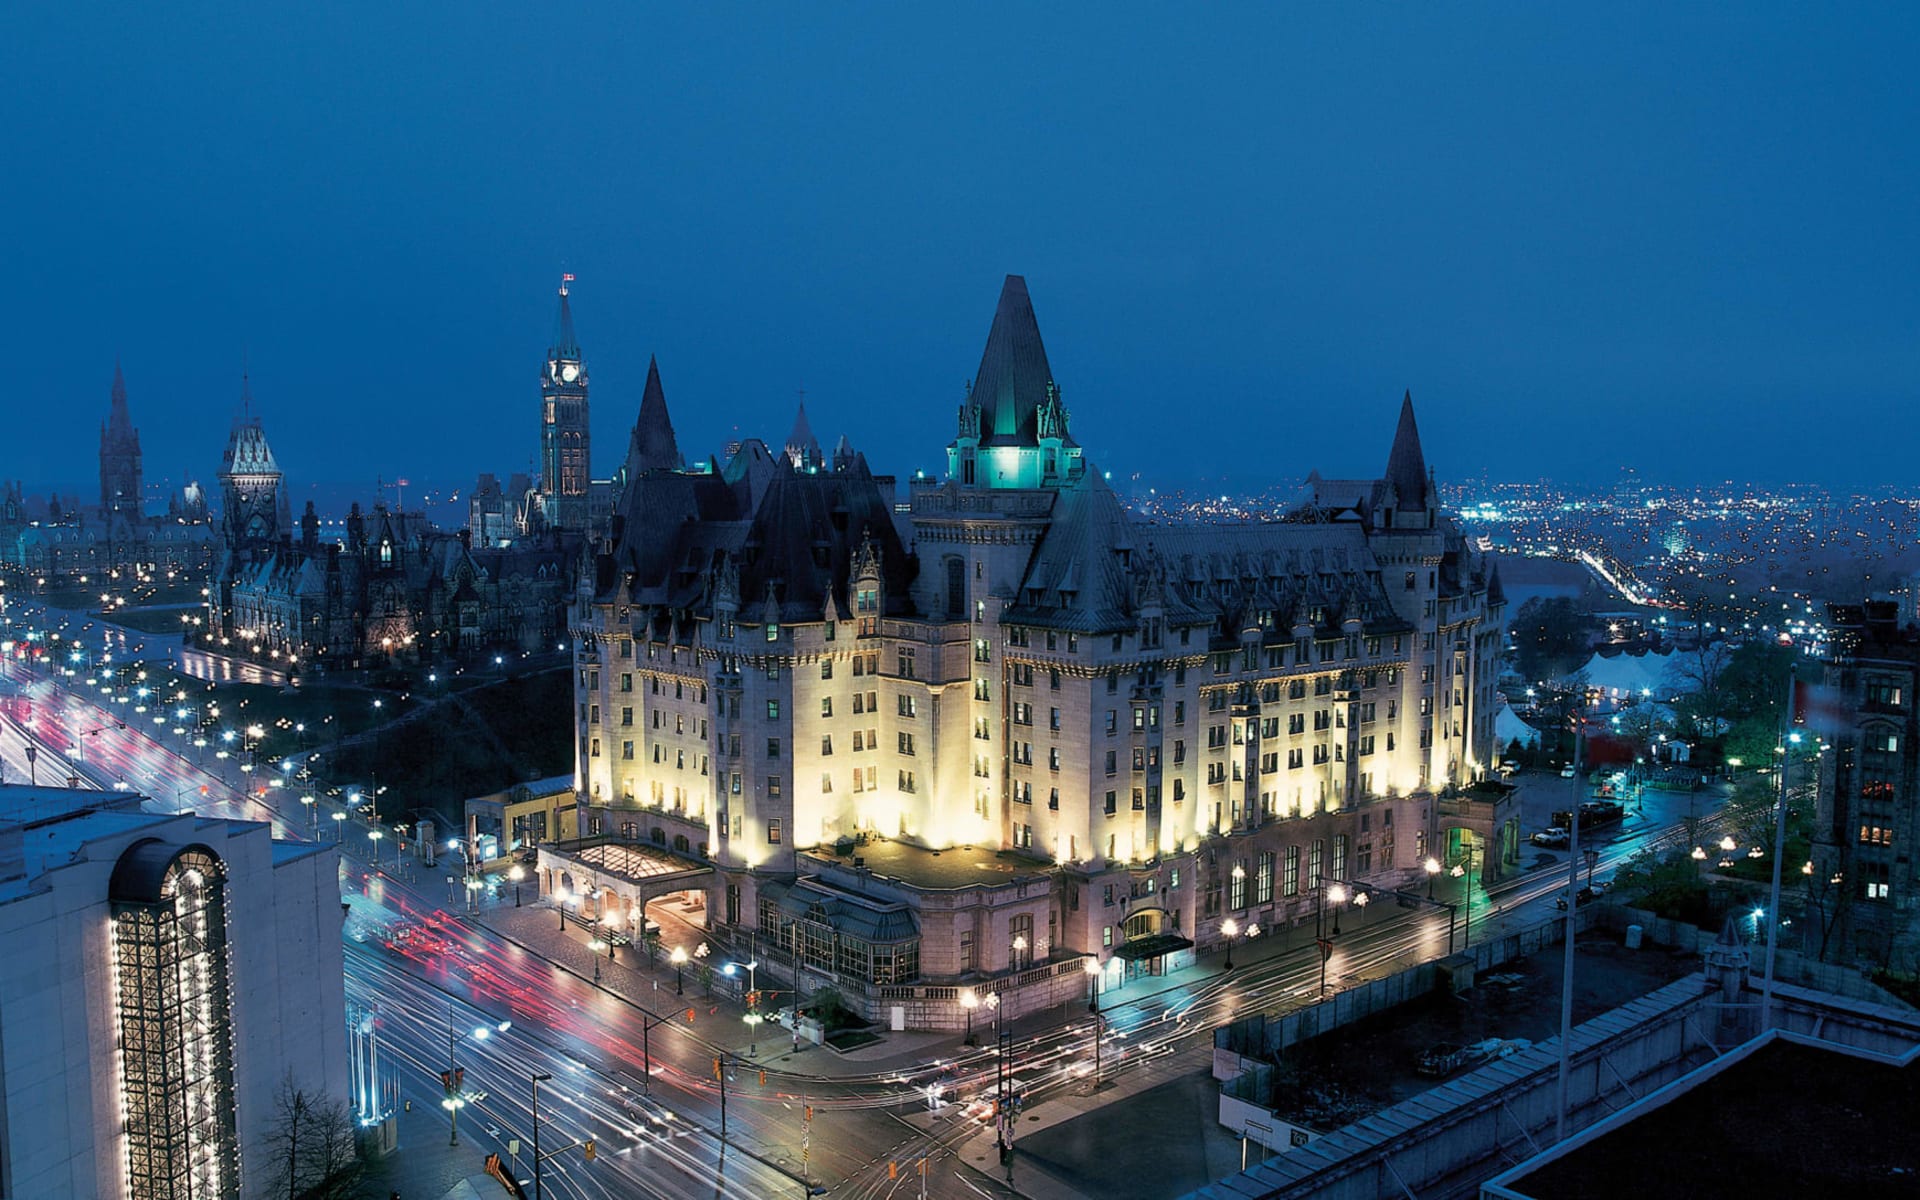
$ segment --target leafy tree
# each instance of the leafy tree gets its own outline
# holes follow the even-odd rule
[[[1690,854],[1691,845],[1666,851],[1644,850],[1627,861],[1616,874],[1611,891],[1634,907],[1645,908],[1665,918],[1681,920],[1703,926],[1711,924],[1712,915],[1707,886]]]
[[[1521,673],[1530,680],[1543,680],[1572,672],[1585,662],[1590,652],[1595,626],[1592,616],[1567,597],[1534,597],[1523,604],[1509,626]]]

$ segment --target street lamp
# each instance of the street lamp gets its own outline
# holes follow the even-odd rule
[[[1239,931],[1238,923],[1232,917],[1222,920],[1221,931],[1226,941],[1226,956],[1223,970],[1230,971],[1233,967],[1231,956],[1233,940]]]
[[[1456,878],[1464,877],[1465,883],[1461,903],[1464,910],[1463,929],[1463,947],[1470,947],[1471,941],[1472,878],[1473,860],[1476,843],[1469,842],[1466,848],[1463,864],[1457,864],[1449,870],[1449,874]]]
[[[377,868],[379,864],[379,856],[378,849],[379,843],[383,836],[383,831],[379,829],[372,829],[368,831],[368,836],[373,846],[373,865]]]
[[[1365,929],[1365,917],[1366,907],[1371,899],[1369,894],[1363,891],[1355,893],[1353,901],[1360,911],[1362,919],[1362,928]]]
[[[306,807],[310,817],[310,824],[317,829],[318,814],[317,809],[317,799],[311,795],[303,795],[299,801]]]
[[[1014,968],[1018,969],[1025,965],[1022,961],[1028,946],[1027,938],[1023,935],[1016,935],[1011,943],[1014,951]]]
[[[1098,994],[1098,986],[1102,969],[1098,959],[1091,956],[1083,960],[1083,970],[1089,980],[1089,1002],[1090,1012],[1099,1013]]]
[[[347,818],[346,813],[340,812],[331,815],[331,819],[336,823],[337,837],[337,842],[343,842],[344,838],[344,823]]]
[[[1581,851],[1587,867],[1587,891],[1591,894],[1593,883],[1593,875],[1600,856],[1599,852],[1596,848],[1586,847]]]
[[[552,894],[559,916],[559,928],[564,933],[565,927],[566,905],[569,899],[569,893],[564,884],[556,884]]]
[[[684,995],[683,980],[683,968],[688,959],[687,953],[683,946],[675,946],[670,955],[670,962],[674,965],[676,973],[676,995]]]
[[[963,1043],[970,1046],[975,1044],[972,1028],[972,1021],[973,1013],[979,1002],[979,998],[973,989],[969,988],[961,991],[959,999],[965,1013],[966,1022]]]
[[[1442,868],[1440,862],[1434,857],[1430,856],[1424,860],[1423,866],[1429,881],[1428,899],[1431,903],[1435,897],[1435,881]]]
[[[516,908],[522,905],[521,885],[526,873],[523,865],[515,864],[508,870],[508,877],[514,884]]]
[[[494,1031],[505,1032],[511,1027],[511,1021],[503,1021],[494,1026],[484,1025],[477,1026],[466,1035],[456,1035],[454,1028],[455,1002],[450,999],[448,1003],[447,1034],[448,1039],[449,1067],[442,1080],[447,1094],[442,1104],[450,1112],[450,1146],[458,1146],[457,1119],[458,1109],[470,1100],[462,1090],[464,1070],[457,1065],[457,1046],[460,1041],[469,1038],[475,1041],[485,1041]],[[484,1098],[476,1095],[473,1099]]]
[[[1327,890],[1327,900],[1334,905],[1332,935],[1336,937],[1340,936],[1341,932],[1339,921],[1340,915],[1340,906],[1349,898],[1346,888],[1337,882],[1329,886]]]

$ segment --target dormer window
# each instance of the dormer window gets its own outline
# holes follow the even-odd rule
[[[390,541],[383,539],[380,546],[379,556],[382,565],[391,565],[392,561],[392,545]]]

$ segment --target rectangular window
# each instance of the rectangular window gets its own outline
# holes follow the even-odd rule
[[[1333,840],[1333,850],[1332,873],[1335,880],[1346,879],[1347,865],[1348,837],[1344,834],[1337,834]]]
[[[767,738],[766,757],[770,759],[778,759],[781,754],[781,739],[777,738]]]
[[[778,699],[769,699],[767,702],[767,716],[769,720],[775,721],[779,720],[780,714],[780,705]]]
[[[913,734],[900,731],[897,735],[897,745],[899,754],[910,755],[915,754]]]
[[[778,818],[768,819],[767,828],[767,840],[769,845],[777,845],[782,843],[782,821]],[[770,626],[770,630],[776,627]]]
[[[1260,905],[1270,904],[1273,898],[1275,855],[1271,850],[1258,854],[1255,882],[1255,904]]]
[[[1230,876],[1229,883],[1230,907],[1235,910],[1242,910],[1248,907],[1247,900],[1247,874],[1243,863],[1237,863]]]

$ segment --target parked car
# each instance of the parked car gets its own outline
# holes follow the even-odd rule
[[[1534,845],[1552,848],[1560,848],[1568,846],[1570,842],[1570,833],[1566,828],[1554,827],[1534,833],[1530,839]]]
[[[1570,764],[1562,768],[1560,775],[1562,779],[1571,779],[1576,777],[1576,769]]]

